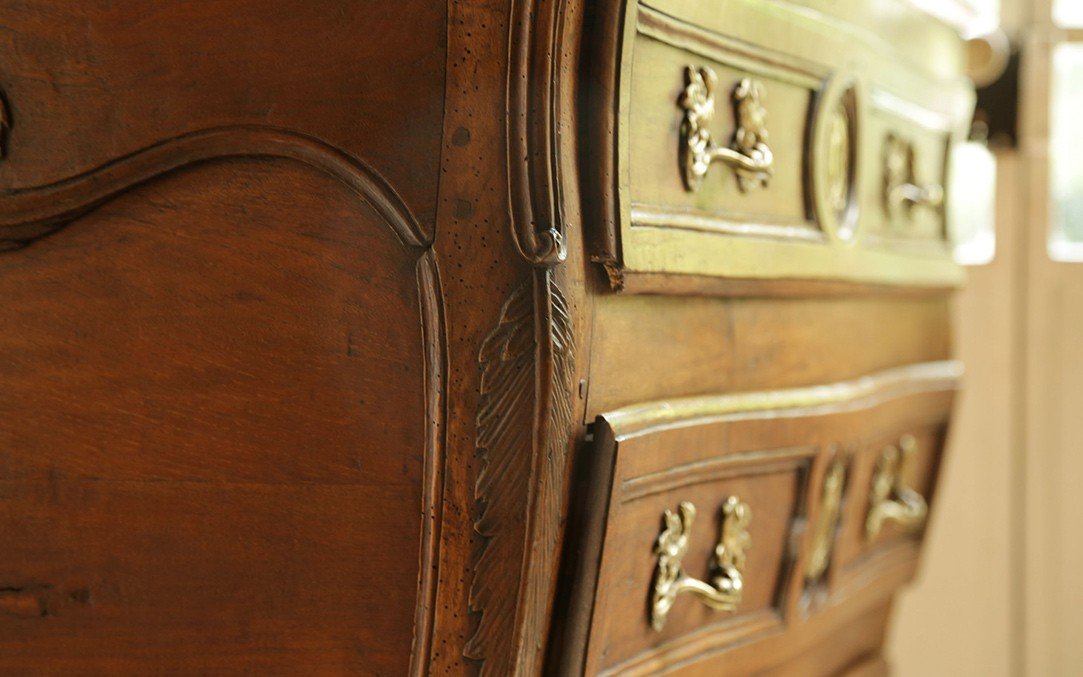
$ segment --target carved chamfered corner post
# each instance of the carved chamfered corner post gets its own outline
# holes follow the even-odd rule
[[[475,491],[478,508],[475,530],[485,538],[470,589],[470,609],[478,614],[477,628],[464,647],[465,656],[481,661],[482,675],[538,674],[546,648],[567,498],[569,451],[574,415],[575,335],[568,301],[558,285],[557,269],[567,256],[565,207],[561,187],[564,156],[560,149],[561,112],[570,102],[556,75],[573,56],[564,49],[565,26],[575,21],[563,0],[547,0],[535,3],[514,3],[512,10],[508,84],[507,155],[512,234],[518,251],[532,270],[528,280],[516,287],[504,304],[497,323],[480,348],[481,392],[476,424],[476,449],[479,465]]]

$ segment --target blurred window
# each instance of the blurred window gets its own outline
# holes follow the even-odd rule
[[[1056,46],[1053,55],[1052,97],[1050,113],[1050,178],[1051,204],[1048,248],[1051,259],[1063,261],[1083,261],[1083,43],[1064,43]],[[1076,19],[1083,21],[1083,2],[1072,0],[1071,5]]]
[[[962,265],[984,265],[992,262],[995,256],[996,196],[996,158],[984,142],[970,141],[956,146],[952,152],[949,181],[950,186],[947,219],[955,260]]]
[[[1053,19],[1054,23],[1062,27],[1083,27],[1083,1],[1079,0],[1054,0],[1053,9]]]
[[[982,17],[988,24],[985,30],[993,30],[1000,25],[1000,18],[1001,0],[970,0],[970,4]]]

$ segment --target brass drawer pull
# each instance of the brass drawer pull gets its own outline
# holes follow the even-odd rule
[[[894,217],[902,212],[908,213],[915,205],[938,210],[944,203],[944,188],[938,183],[919,184],[915,176],[915,152],[912,144],[893,134],[889,134],[885,139],[884,156],[884,193],[885,205],[889,216]]]
[[[897,445],[890,445],[884,448],[877,462],[873,477],[870,498],[870,507],[866,522],[866,532],[868,539],[876,536],[880,531],[885,521],[895,522],[908,531],[914,531],[924,524],[928,510],[926,501],[918,492],[907,486],[902,476],[902,470],[916,451],[917,443],[912,435],[904,435]]]
[[[714,116],[715,108],[714,90],[717,84],[717,75],[711,68],[686,66],[686,86],[679,102],[685,114],[681,128],[681,160],[685,188],[690,191],[697,190],[713,162],[719,161],[733,168],[741,191],[748,192],[754,188],[767,185],[773,173],[773,154],[767,143],[766,111],[762,104],[763,86],[757,81],[747,78],[740,81],[732,93],[738,125],[730,146],[721,146],[714,143],[710,132],[706,127]]]
[[[742,572],[745,565],[745,552],[750,546],[750,536],[747,530],[752,515],[749,506],[733,495],[725,501],[722,508],[723,517],[720,538],[711,561],[711,577],[709,583],[687,576],[683,570],[682,561],[688,549],[689,536],[696,509],[691,502],[680,502],[677,515],[667,508],[664,514],[665,527],[658,539],[655,551],[658,557],[654,583],[651,610],[651,627],[658,632],[664,627],[669,612],[678,596],[685,592],[692,592],[705,604],[714,609],[734,612],[742,599],[743,581]]]

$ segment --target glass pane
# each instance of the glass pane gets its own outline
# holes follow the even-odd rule
[[[1079,0],[1054,0],[1053,9],[1053,19],[1056,24],[1063,27],[1078,27],[1083,26],[1083,1]]]
[[[989,30],[994,30],[999,23],[1001,0],[970,0],[969,3],[974,10],[989,24]]]
[[[959,144],[953,149],[950,167],[950,186],[947,218],[949,230],[954,247],[954,259],[962,265],[982,265],[990,263],[995,256],[996,158],[984,143],[968,142]]]
[[[1056,260],[1083,261],[1083,151],[1083,49],[1083,45],[1065,44],[1056,47],[1054,54],[1052,90],[1050,142],[1050,170],[1051,198],[1050,229],[1048,239],[1050,256]]]
[[[977,36],[989,34],[996,30],[1000,26],[1001,20],[1000,14],[1001,8],[1001,0],[971,0],[971,4],[975,9],[978,15],[972,30],[973,35]]]

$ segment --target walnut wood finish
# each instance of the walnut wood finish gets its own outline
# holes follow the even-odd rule
[[[880,449],[906,433],[920,449],[904,475],[931,501],[955,382],[924,388],[929,364],[952,372],[948,294],[959,273],[937,258],[938,281],[902,270],[864,277],[823,269],[816,277],[721,277],[711,270],[622,270],[618,192],[623,189],[604,120],[624,100],[618,49],[635,2],[563,0],[364,1],[227,0],[180,2],[30,0],[0,5],[0,528],[0,673],[567,674],[621,670],[694,674],[877,674],[892,595],[913,573],[922,533],[888,526],[872,540],[864,538],[865,497]],[[737,492],[753,511],[743,604],[732,617],[678,597],[663,633],[649,629],[648,602],[661,511],[689,499],[701,507],[689,555],[691,574],[703,577],[722,499]],[[805,11],[847,22],[905,56],[907,69],[950,82],[957,37],[934,20],[906,10],[919,39],[908,43],[863,0],[807,3]],[[747,203],[807,218],[808,166],[792,160],[815,118],[792,91],[771,149],[791,156],[774,179],[786,202],[762,187]],[[827,573],[810,582],[802,575],[826,466],[839,458],[848,464],[843,504]],[[680,112],[675,99],[644,105],[644,122],[674,115],[657,139],[638,129],[636,141],[663,154],[637,177],[637,190],[681,190],[676,144]],[[702,209],[733,215],[724,196],[704,193]],[[687,19],[708,3],[666,1]],[[825,411],[802,409],[816,393],[832,395]],[[921,105],[924,92],[907,84],[899,94]],[[673,430],[651,424],[685,410]],[[737,405],[732,421],[703,412]],[[745,38],[759,41],[765,26],[751,21]],[[719,11],[749,11],[746,2],[728,0]],[[782,456],[758,466],[756,454],[773,450]],[[720,471],[700,482],[697,462]]]

